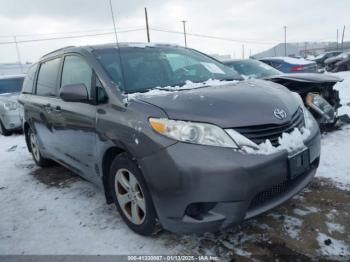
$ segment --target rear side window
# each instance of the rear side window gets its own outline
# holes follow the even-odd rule
[[[33,86],[35,79],[35,75],[38,65],[36,64],[32,66],[31,66],[28,71],[23,83],[22,93],[29,94],[31,94],[33,91]]]
[[[62,78],[61,87],[68,85],[83,84],[85,85],[88,91],[90,97],[91,97],[92,77],[93,73],[92,69],[81,57],[75,56],[66,56],[64,63],[62,74]]]
[[[5,79],[0,79],[0,94],[7,93],[17,93],[21,91],[23,82],[23,78],[9,78]]]
[[[38,77],[36,94],[38,95],[47,96],[56,96],[56,86],[58,75],[60,63],[61,58],[55,58],[57,59],[50,60],[45,62],[41,64]]]

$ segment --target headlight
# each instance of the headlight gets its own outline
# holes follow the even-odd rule
[[[303,101],[301,97],[298,93],[294,92],[292,92],[292,93],[298,101],[303,111],[305,126],[306,129],[310,129],[312,127],[313,121],[313,117],[309,111],[305,106]]]
[[[317,94],[313,93],[308,93],[307,97],[306,98],[306,104],[322,116],[329,122],[333,122],[336,114],[334,108],[321,96]]]
[[[162,119],[150,118],[149,120],[150,124],[154,131],[160,134],[179,141],[191,143],[196,144],[216,146],[224,147],[228,147],[238,149],[239,147],[235,141],[221,128],[217,126],[209,124],[203,123],[196,123],[184,121],[179,121],[166,119]]]
[[[4,107],[4,109],[8,111],[12,110],[16,110],[18,107],[18,103],[16,102],[7,102],[3,105]]]

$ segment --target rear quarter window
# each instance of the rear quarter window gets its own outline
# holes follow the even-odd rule
[[[38,76],[36,92],[37,95],[46,96],[56,96],[57,92],[57,83],[59,70],[61,59],[62,58],[58,58],[50,60],[49,60],[42,63],[40,67]]]
[[[38,66],[36,63],[35,65],[31,66],[28,71],[23,83],[22,93],[27,94],[32,94],[33,92],[33,88],[35,80],[35,76]]]

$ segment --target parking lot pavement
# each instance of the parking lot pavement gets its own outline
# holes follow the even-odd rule
[[[248,260],[254,258],[265,260],[291,258],[299,259],[316,258],[328,258],[342,260],[350,260],[350,170],[349,166],[350,142],[350,126],[344,126],[339,130],[323,135],[321,164],[315,179],[309,188],[278,208],[233,228],[214,234],[192,235],[178,235],[163,231],[158,232],[155,236],[148,238],[137,235],[130,231],[122,221],[114,206],[105,204],[104,194],[93,185],[60,166],[43,169],[36,167],[25,146],[24,137],[20,135],[0,138],[0,254],[196,254],[215,255],[225,259],[239,258]],[[350,113],[350,73],[348,79],[339,86],[344,106],[342,111]]]

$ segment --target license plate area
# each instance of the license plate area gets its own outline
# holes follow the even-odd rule
[[[288,162],[289,175],[289,179],[293,179],[301,175],[307,170],[310,168],[310,163],[309,150],[307,149],[294,155],[289,157]]]

